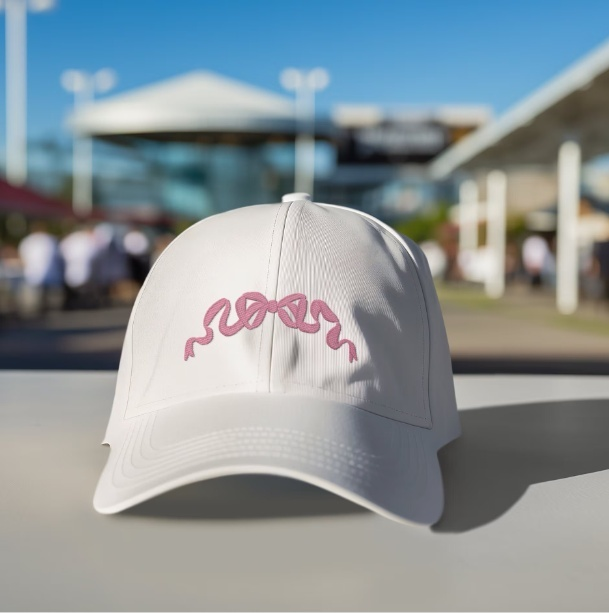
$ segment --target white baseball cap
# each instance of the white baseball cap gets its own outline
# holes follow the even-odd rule
[[[122,351],[114,401],[104,444],[110,444],[110,455],[94,496],[94,508],[101,513],[115,513],[181,485],[221,476],[246,473],[271,474],[299,479],[333,492],[395,520],[432,524],[440,518],[443,508],[443,488],[437,450],[460,434],[448,344],[442,317],[426,258],[416,244],[370,216],[352,209],[313,202],[303,198],[241,208],[204,219],[178,236],[156,261],[133,307]]]

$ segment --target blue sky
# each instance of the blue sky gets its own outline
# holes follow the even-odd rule
[[[28,22],[29,99],[28,104],[30,137],[62,135],[62,121],[72,101],[59,85],[59,75],[66,67],[93,70],[109,65],[120,75],[116,93],[195,69],[208,69],[279,92],[278,74],[285,66],[313,67],[321,64],[331,72],[332,84],[317,100],[324,110],[336,103],[376,103],[386,105],[420,105],[450,103],[484,103],[501,112],[609,37],[609,1],[516,0],[494,1],[287,0],[60,0],[52,13],[30,15]],[[0,140],[4,140],[4,78],[0,85]]]

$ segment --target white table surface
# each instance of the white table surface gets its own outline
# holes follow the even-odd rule
[[[108,452],[101,444],[113,394],[115,373],[33,372],[0,371],[0,609],[29,610],[466,610],[606,610],[609,606],[609,377],[495,376],[458,376],[455,380],[464,436],[440,452],[446,491],[446,513],[434,529],[405,526],[379,517],[335,496],[294,481],[260,477],[232,477],[187,487],[117,516],[100,516],[92,508],[92,494]]]

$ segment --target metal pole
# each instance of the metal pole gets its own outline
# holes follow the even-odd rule
[[[313,195],[315,164],[315,92],[322,90],[329,84],[330,79],[326,70],[320,67],[305,71],[294,68],[287,68],[280,74],[280,81],[285,89],[296,92],[295,110],[297,125],[297,132],[295,142],[295,174],[294,191]]]
[[[567,141],[560,146],[558,160],[558,204],[557,237],[556,299],[559,312],[565,314],[571,314],[576,311],[578,304],[578,222],[580,195],[581,152],[579,144],[573,141]]]
[[[506,173],[496,170],[489,173],[487,179],[487,245],[490,255],[491,263],[485,283],[485,289],[488,296],[492,298],[499,298],[504,295],[505,287],[506,216],[506,202],[507,182]]]
[[[296,99],[298,120],[300,124],[295,146],[295,182],[294,191],[313,194],[315,144],[313,131],[314,127],[314,91],[306,82],[306,78],[303,78],[303,83],[297,90]]]
[[[86,216],[90,214],[92,209],[92,141],[90,137],[78,136],[74,137],[73,150],[73,209],[75,213],[80,216]]]
[[[92,149],[93,145],[91,137],[75,134],[73,142],[73,207],[74,213],[80,216],[86,216],[91,213],[93,201],[92,186]],[[93,79],[92,75],[86,75],[83,88],[75,92],[75,112],[93,99]]]
[[[26,31],[27,7],[24,0],[7,0],[5,4],[6,20],[6,156],[6,177],[10,183],[18,185],[25,183],[27,177],[26,94]]]
[[[477,183],[473,180],[466,180],[461,183],[459,191],[459,251],[461,252],[476,250],[478,247],[478,224],[479,220],[478,209],[479,205],[478,203],[479,197]]]

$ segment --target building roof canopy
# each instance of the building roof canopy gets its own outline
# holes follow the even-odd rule
[[[569,68],[509,110],[501,117],[464,138],[437,158],[431,165],[432,176],[442,178],[459,169],[465,170],[488,169],[522,165],[543,165],[556,163],[559,146],[567,139],[574,139],[580,143],[584,160],[609,152],[609,41]]]
[[[78,133],[104,137],[138,136],[156,139],[211,142],[247,143],[277,137],[293,135],[296,129],[293,99],[206,71],[196,71],[147,86],[100,100],[84,107],[69,118],[69,126]]]

